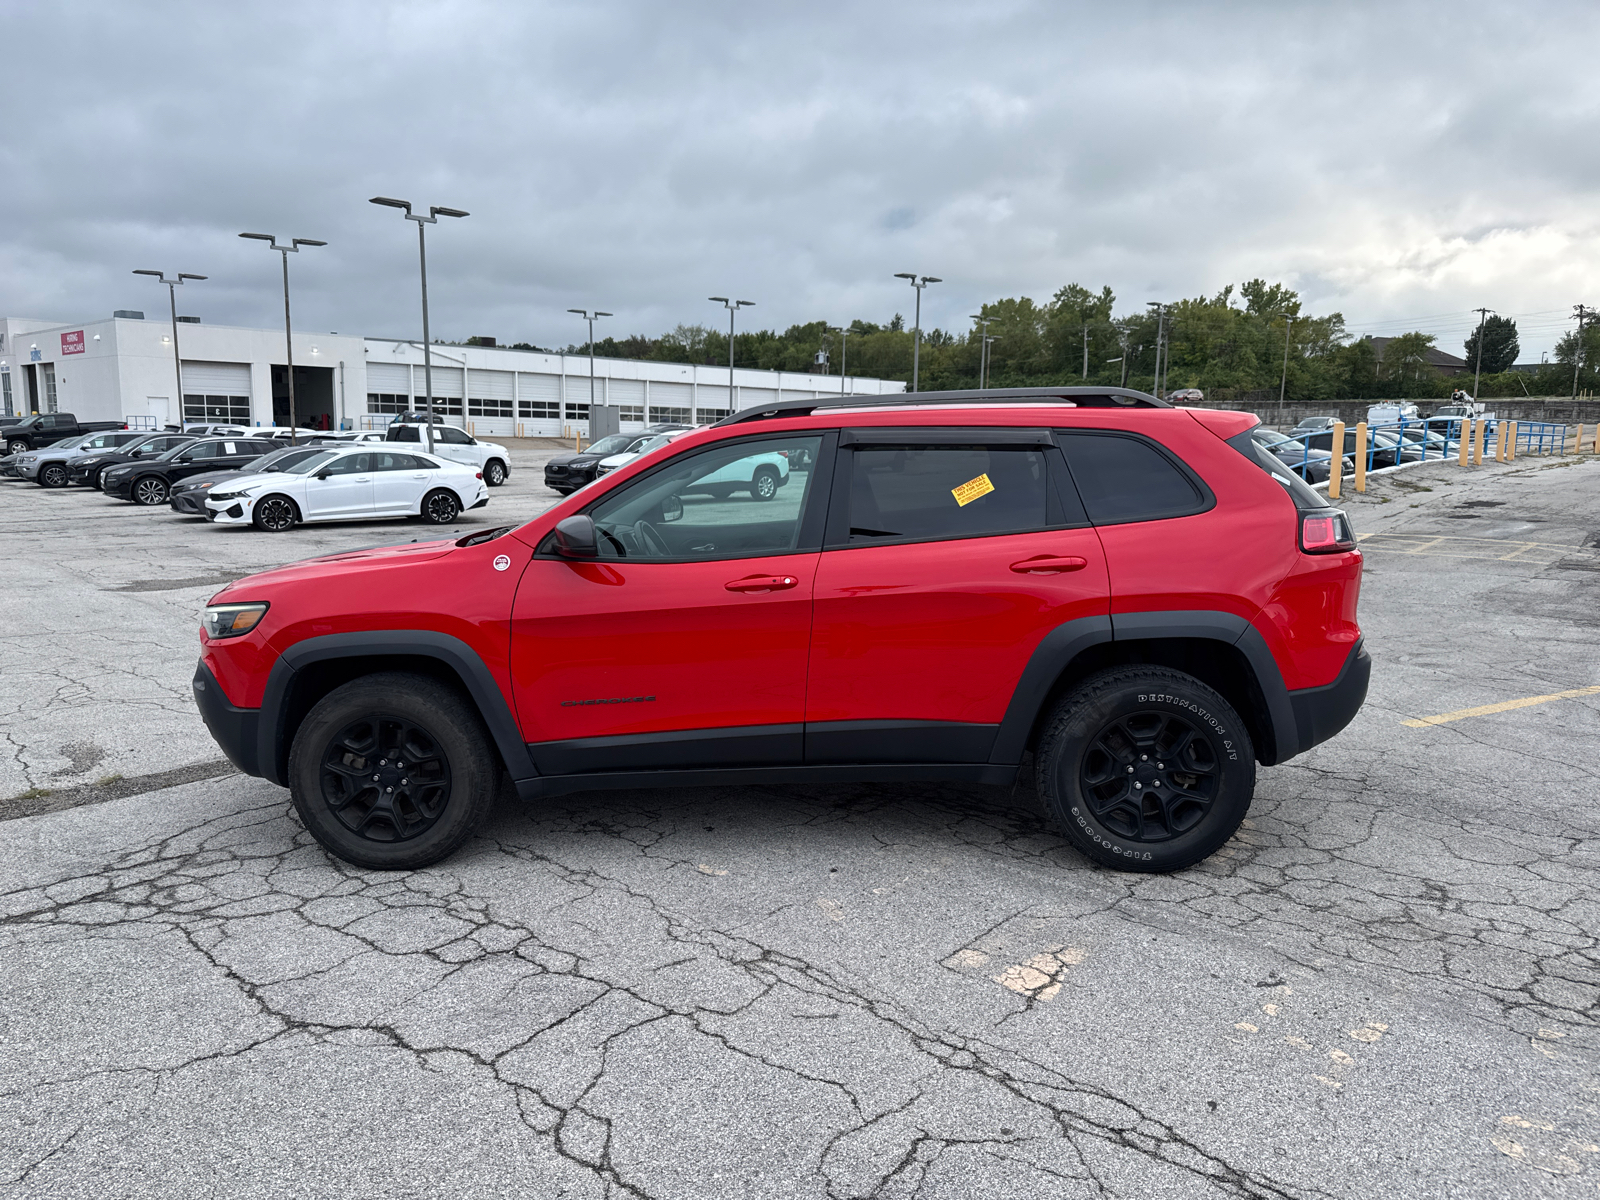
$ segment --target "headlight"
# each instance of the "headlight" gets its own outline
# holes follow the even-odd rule
[[[100,461],[100,457],[89,457],[78,460],[77,466],[91,466],[96,464]]]
[[[202,627],[209,638],[218,639],[240,636],[251,631],[268,611],[269,603],[244,603],[209,606],[205,609],[202,620]]]
[[[212,493],[208,498],[209,500],[226,501],[247,497],[257,488],[249,487],[230,492]],[[207,483],[206,487],[212,486]]]

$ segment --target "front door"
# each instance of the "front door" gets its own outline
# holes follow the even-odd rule
[[[1070,620],[1109,614],[1105,556],[1065,473],[1060,455],[1044,430],[847,430],[841,445],[825,552],[818,569],[807,705],[806,762],[985,762],[1028,659],[1047,634]]]
[[[742,439],[666,459],[659,468],[599,498],[587,511],[597,526],[600,557],[586,561],[562,559],[543,546],[522,577],[512,614],[512,673],[519,720],[537,766],[545,775],[800,762],[812,585],[819,555],[821,495],[809,471],[794,469],[772,499],[709,494],[695,485],[719,471],[790,448],[805,448],[815,463],[822,438],[816,436]]]
[[[364,515],[371,512],[373,500],[373,478],[370,468],[370,454],[366,452],[345,455],[334,460],[308,478],[305,483],[306,515],[308,519],[314,519],[348,515]]]

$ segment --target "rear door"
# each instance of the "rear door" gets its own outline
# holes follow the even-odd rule
[[[431,463],[412,454],[393,450],[373,449],[371,458],[374,492],[373,501],[375,513],[391,515],[419,512],[421,499],[428,489],[434,477],[435,469]]]
[[[801,445],[817,459],[823,436],[739,438],[679,456],[598,499],[587,509],[599,531],[600,558],[586,561],[562,559],[543,546],[523,574],[513,609],[512,673],[519,720],[539,770],[547,774],[716,766],[794,764],[800,762],[813,579],[819,555],[825,491],[799,470],[773,500],[711,495],[696,486],[721,469],[750,467],[762,455]]]
[[[845,430],[836,462],[825,549],[818,569],[806,712],[807,762],[984,762],[1027,662],[1046,634],[1070,620],[1109,614],[1107,571],[1100,543],[1079,504],[1049,431],[987,428]]]

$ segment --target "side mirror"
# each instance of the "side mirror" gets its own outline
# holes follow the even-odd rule
[[[564,519],[558,523],[554,531],[557,553],[564,557],[583,559],[590,559],[598,557],[597,533],[592,517],[581,514]]]
[[[684,512],[682,501],[677,495],[670,495],[661,502],[661,517],[664,523],[676,522],[682,519]]]
[[[331,472],[325,470],[318,473],[316,477],[319,480],[327,480],[330,476]]]
[[[193,456],[186,454],[178,456],[176,460],[179,463],[190,463],[194,461]]]

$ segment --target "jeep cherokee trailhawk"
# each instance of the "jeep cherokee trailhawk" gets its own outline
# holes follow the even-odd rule
[[[766,782],[959,780],[1009,786],[1030,757],[1043,805],[1086,856],[1125,870],[1168,871],[1200,861],[1233,835],[1251,802],[1257,764],[1278,764],[1342,730],[1364,701],[1371,666],[1355,619],[1362,561],[1347,518],[1251,439],[1252,415],[1176,407],[1127,389],[1057,388],[804,400],[747,410],[614,472],[525,525],[439,541],[334,555],[243,578],[216,595],[205,612],[194,690],[208,727],[237,767],[287,787],[304,825],[333,853],[360,866],[411,868],[448,856],[478,829],[506,775],[526,800],[595,788]],[[702,484],[777,453],[792,465],[788,484],[766,501]]]

